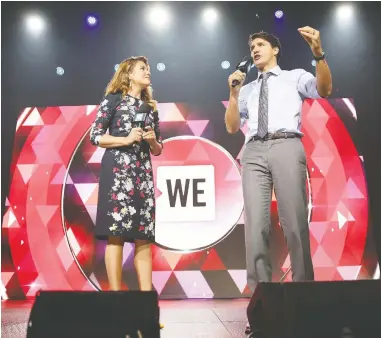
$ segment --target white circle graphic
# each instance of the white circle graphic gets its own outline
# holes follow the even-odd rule
[[[186,252],[204,250],[215,245],[229,235],[239,221],[243,211],[243,199],[240,170],[236,161],[223,147],[205,138],[193,136],[172,137],[164,141],[164,150],[161,156],[152,159],[155,179],[155,184],[157,188],[156,201],[156,231],[155,238],[158,245],[170,250]]]

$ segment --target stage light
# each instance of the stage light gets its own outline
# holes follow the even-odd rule
[[[283,11],[279,10],[278,9],[275,13],[275,17],[278,19],[281,19],[283,16]]]
[[[217,20],[218,16],[218,15],[217,11],[213,8],[206,8],[203,12],[203,18],[204,22],[210,24],[208,23],[213,23]]]
[[[88,15],[90,16],[87,16],[86,21],[88,25],[92,27],[96,26],[96,25],[98,21],[96,17],[92,15]]]
[[[148,15],[148,20],[151,25],[156,28],[164,28],[168,26],[170,21],[170,15],[168,10],[164,7],[158,6],[154,6],[156,7],[151,8]]]
[[[61,67],[57,67],[56,70],[56,74],[62,76],[64,73],[64,69]]]
[[[337,10],[336,15],[337,13],[337,18],[341,20],[346,20],[352,18],[353,14],[353,6],[349,5],[342,5],[338,7]]]
[[[26,17],[25,22],[28,32],[34,35],[38,35],[41,34],[44,30],[46,26],[45,20],[39,15],[35,14],[31,14]]]
[[[114,68],[115,72],[118,70],[119,66],[119,64],[115,64]]]
[[[228,69],[230,66],[230,62],[225,60],[225,62],[224,60],[221,64],[221,67],[224,69]]]
[[[158,63],[157,66],[157,70],[160,71],[164,71],[166,67],[164,63]]]

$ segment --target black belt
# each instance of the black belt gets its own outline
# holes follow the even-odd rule
[[[250,140],[251,141],[264,140],[284,139],[291,138],[300,138],[303,136],[301,135],[296,133],[288,132],[278,132],[271,134],[272,133],[268,133],[264,138],[262,138],[257,135],[253,136]]]

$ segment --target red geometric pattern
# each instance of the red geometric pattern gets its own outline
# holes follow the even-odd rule
[[[102,247],[91,239],[91,227],[95,214],[99,166],[102,150],[91,146],[88,141],[88,130],[94,119],[98,106],[28,108],[23,111],[17,123],[14,155],[11,168],[12,178],[2,230],[3,241],[9,244],[13,262],[2,261],[2,297],[11,296],[20,292],[27,297],[33,297],[37,289],[83,290],[106,289],[107,285],[104,275]],[[333,280],[365,278],[370,276],[358,276],[361,270],[368,225],[368,204],[364,170],[355,146],[344,124],[333,107],[333,100],[306,100],[303,107],[303,121],[304,143],[307,155],[311,194],[311,214],[310,233],[316,280]],[[182,297],[239,297],[247,294],[244,252],[244,235],[242,225],[238,227],[223,241],[211,249],[192,253],[180,253],[167,251],[153,245],[153,284],[163,298]],[[161,127],[164,138],[181,135],[195,135],[213,140],[229,151],[239,163],[243,138],[241,133],[239,143],[231,141],[222,126],[217,128],[216,112],[201,114],[186,104],[165,103],[159,105]],[[124,250],[124,289],[136,288],[136,279],[133,274],[133,245],[127,244]],[[274,261],[285,271],[289,266],[289,259],[283,246],[274,246],[277,256]],[[272,206],[273,223],[278,224],[275,199]],[[224,105],[219,104],[218,121],[223,117]]]

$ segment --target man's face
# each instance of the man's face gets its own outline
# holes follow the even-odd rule
[[[260,69],[262,69],[267,65],[268,65],[274,58],[276,62],[276,54],[278,53],[278,49],[277,47],[273,48],[269,42],[261,38],[255,38],[251,43],[251,48],[250,46],[251,54],[251,55],[254,61],[255,66]]]

